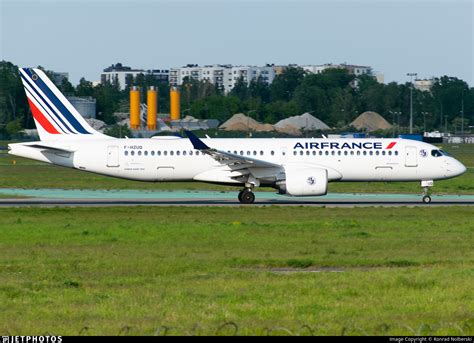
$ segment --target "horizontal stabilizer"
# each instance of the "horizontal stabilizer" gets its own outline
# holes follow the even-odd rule
[[[75,152],[74,150],[68,149],[63,148],[49,145],[43,144],[34,144],[30,145],[25,145],[25,146],[34,148],[51,150],[60,152],[64,152],[71,153]]]

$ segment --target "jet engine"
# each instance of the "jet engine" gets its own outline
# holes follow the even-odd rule
[[[293,196],[321,196],[327,194],[328,176],[327,170],[322,168],[313,168],[306,166],[285,166],[285,180],[279,181],[276,184],[280,194],[287,194]]]

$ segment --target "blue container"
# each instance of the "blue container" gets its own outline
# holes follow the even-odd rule
[[[423,141],[423,138],[421,134],[402,134],[398,136],[398,138],[405,139],[409,139],[419,141]]]

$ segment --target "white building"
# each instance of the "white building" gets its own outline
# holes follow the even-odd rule
[[[170,74],[169,70],[163,69],[155,69],[151,70],[135,69],[125,66],[120,63],[116,64],[104,69],[101,75],[101,83],[103,84],[107,82],[113,83],[115,79],[117,80],[120,90],[123,90],[126,86],[131,84],[131,80],[136,77],[140,74],[147,75],[151,75],[155,78],[160,82],[167,82]]]
[[[249,85],[251,81],[261,77],[264,82],[271,84],[275,76],[275,69],[271,66],[258,67],[254,66],[243,66],[221,65],[208,65],[201,67],[197,65],[188,65],[180,68],[172,68],[170,71],[170,84],[174,86],[179,86],[183,84],[185,78],[190,78],[199,81],[208,81],[213,84],[217,85],[217,87],[227,93],[232,90],[240,77]]]
[[[367,66],[363,66],[344,64],[346,63],[340,64],[336,64],[328,63],[330,64],[318,65],[304,65],[300,67],[308,73],[317,74],[321,74],[324,70],[329,69],[336,69],[338,68],[347,70],[349,74],[358,76],[366,74],[367,75],[373,75],[372,67]]]
[[[271,84],[275,77],[275,71],[273,67],[268,65],[263,67],[249,66],[234,66],[230,68],[224,70],[224,89],[226,93],[230,92],[241,77],[249,86],[252,81],[261,78],[264,83]]]
[[[413,84],[415,89],[422,91],[427,91],[427,92],[431,91],[431,89],[434,83],[434,80],[432,79],[417,79],[416,81],[415,79]]]

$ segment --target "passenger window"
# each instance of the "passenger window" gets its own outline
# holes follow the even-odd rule
[[[135,151],[132,150],[131,152],[131,156],[134,156],[135,155]]]
[[[344,151],[344,155],[347,156],[348,155],[348,151]]]
[[[354,156],[354,151],[352,149],[350,152],[351,157],[353,154]]]
[[[329,151],[325,151],[325,155],[328,156],[329,155]]]
[[[173,156],[174,155],[174,151],[170,151],[170,156]]]
[[[240,151],[240,155],[244,155],[244,152],[242,151]]]
[[[260,155],[263,156],[264,154],[264,152],[262,151],[260,151]]]
[[[392,151],[388,151],[388,155],[391,156],[392,155]]]
[[[127,155],[128,157],[128,151],[126,149],[124,153],[126,157]]]
[[[155,155],[155,151],[151,151],[151,156],[154,156]]]
[[[341,156],[341,151],[338,151],[338,155]]]
[[[193,155],[193,151],[191,151],[193,150],[189,151],[189,155],[192,156]]]
[[[167,155],[167,151],[164,151],[163,153],[166,157]]]
[[[373,154],[373,151],[369,151],[369,153],[372,157]]]
[[[250,156],[251,155],[250,151],[247,151],[247,156]]]
[[[356,154],[359,156],[361,153],[359,149]]]
[[[142,155],[142,151],[140,149],[138,152],[138,156],[141,156]]]
[[[386,152],[385,154],[385,151],[382,151],[382,155],[385,156]]]
[[[257,151],[253,151],[253,155],[256,156],[257,155]]]
[[[185,151],[183,151],[183,156],[186,156],[187,152]]]
[[[365,156],[367,155],[367,151],[364,150],[363,153],[364,157]]]
[[[398,151],[395,151],[394,154],[396,156],[398,156]]]
[[[310,155],[310,151],[308,151],[310,150],[306,151],[306,155],[310,156],[308,155]]]
[[[317,153],[314,149],[312,153],[315,157]]]
[[[147,156],[148,156],[148,151],[144,151],[144,155]]]
[[[335,155],[335,151],[331,151],[331,155],[335,156],[333,155]]]
[[[271,151],[271,155],[273,156],[274,155],[274,151]]]
[[[292,153],[296,156],[297,155],[297,151],[295,151]]]
[[[374,153],[378,156],[379,155],[379,151],[377,151]]]
[[[322,156],[323,152],[321,151],[319,151],[319,155]]]

